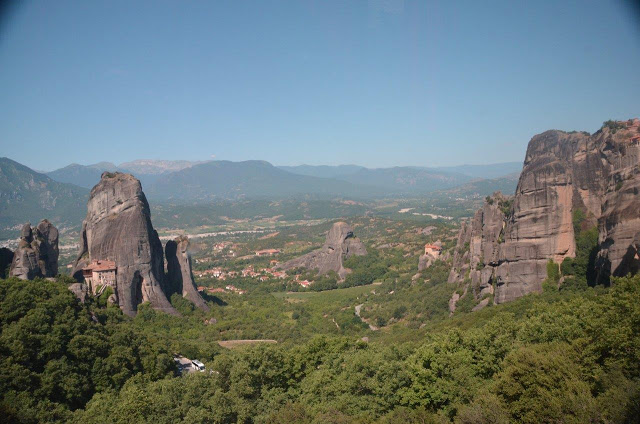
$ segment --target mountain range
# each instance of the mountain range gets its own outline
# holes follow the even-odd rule
[[[412,167],[368,168],[356,165],[329,166],[325,165],[274,166],[268,162],[252,160],[239,162],[223,161],[205,161],[201,162],[138,160],[117,165],[106,162],[90,165],[73,164],[45,174],[54,180],[91,189],[99,180],[103,171],[117,171],[131,173],[140,180],[151,198],[158,200],[172,200],[205,201],[218,198],[229,199],[252,197],[286,197],[303,195],[337,197],[350,197],[365,198],[396,195],[405,196],[421,195],[440,190],[446,190],[481,181],[501,178],[519,171],[521,165],[518,161],[487,165],[464,165],[453,167]],[[499,182],[501,188],[515,188],[515,181],[510,178]]]
[[[89,191],[85,188],[70,184],[58,182],[19,163],[7,158],[0,158],[0,238],[9,235],[15,236],[16,232],[14,227],[27,221],[34,223],[46,218],[60,226],[71,225],[78,225],[84,217]]]
[[[490,179],[497,178],[521,171],[522,167],[522,162],[505,162],[500,163],[481,165],[464,165],[441,167],[417,167],[413,166],[386,168],[368,168],[357,165],[339,165],[335,166],[317,165],[277,166],[281,169],[296,174],[313,176],[327,178],[345,178],[366,171],[375,171],[379,173],[384,173],[384,170],[392,169],[397,171],[406,170],[412,170],[417,173],[430,171],[437,174],[441,173],[447,175],[460,175],[473,178]]]
[[[151,160],[142,159],[121,163],[119,166],[109,162],[101,162],[90,165],[82,165],[74,163],[67,166],[50,172],[44,173],[54,180],[60,182],[74,184],[81,187],[92,188],[100,179],[101,174],[106,171],[113,172],[117,171],[136,175],[143,183],[151,183],[159,176],[165,174],[178,171],[204,162],[199,162],[180,160]]]
[[[60,226],[74,226],[81,222],[89,191],[99,180],[101,173],[118,171],[130,173],[139,178],[149,198],[155,202],[201,203],[215,200],[304,198],[309,199],[347,198],[364,199],[399,196],[404,197],[419,196],[438,191],[451,191],[457,195],[484,194],[500,189],[511,193],[517,184],[516,162],[481,166],[438,168],[411,167],[367,168],[356,165],[324,166],[301,165],[277,167],[265,161],[254,160],[238,162],[224,161],[210,161],[202,162],[138,160],[117,165],[107,162],[86,165],[72,164],[52,172],[40,173],[8,158],[0,158],[0,233],[15,230],[15,226],[28,220],[34,222],[46,217]],[[499,178],[490,178],[503,173]]]

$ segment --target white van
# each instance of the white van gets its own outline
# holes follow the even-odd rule
[[[203,371],[205,370],[205,365],[201,362],[197,360],[192,360],[192,364],[194,368],[202,372]]]

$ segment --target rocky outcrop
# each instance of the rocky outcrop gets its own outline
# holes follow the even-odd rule
[[[59,253],[58,244],[58,231],[47,219],[43,220],[33,229],[30,223],[26,223],[22,228],[18,247],[14,253],[10,269],[9,275],[15,277],[25,280],[31,280],[38,277],[43,278],[55,277],[58,272],[58,257]]]
[[[162,245],[151,223],[149,205],[138,180],[130,174],[104,172],[100,181],[91,191],[87,207],[88,211],[83,224],[80,254],[74,265],[74,277],[82,282],[82,268],[87,266],[93,260],[110,260],[116,263],[116,280],[115,301],[126,315],[135,315],[139,304],[143,302],[149,302],[153,308],[177,315],[163,291],[164,266]]]
[[[85,303],[87,298],[88,298],[89,294],[88,286],[86,284],[82,283],[73,283],[68,286],[68,288],[75,296],[80,303]]]
[[[437,247],[437,250],[429,249],[426,248],[429,244],[425,246],[425,253],[419,257],[418,266],[418,270],[419,272],[431,267],[436,260],[440,259],[440,253],[442,242],[439,240],[432,244]],[[446,260],[444,257],[441,259]]]
[[[166,243],[165,250],[167,265],[167,273],[165,293],[169,296],[174,293],[178,293],[193,303],[197,307],[208,313],[209,307],[199,293],[194,283],[192,272],[190,255],[188,253],[189,239],[185,236],[181,236],[173,240]]]
[[[352,229],[346,222],[337,222],[332,227],[328,233],[324,244],[321,248],[300,257],[284,263],[278,266],[279,269],[287,270],[299,267],[318,270],[318,274],[325,274],[331,271],[335,271],[343,280],[350,271],[343,266],[343,260],[348,258],[353,255],[361,256],[366,255],[367,251],[364,245],[359,239],[355,237]]]
[[[58,245],[59,237],[59,233],[56,227],[52,225],[49,221],[45,219],[40,222],[36,227],[35,232],[35,238],[38,242],[39,252],[39,260],[41,271],[44,277],[55,277],[58,273],[58,265],[59,249]]]
[[[606,284],[610,275],[621,275],[638,272],[640,261],[638,254],[640,246],[640,146],[640,123],[637,119],[623,122],[608,122],[596,133],[549,131],[533,137],[529,144],[523,168],[512,205],[506,205],[504,198],[490,197],[470,222],[463,225],[460,231],[449,282],[462,282],[468,272],[477,299],[494,291],[494,302],[499,303],[510,301],[528,293],[542,291],[542,281],[546,278],[546,265],[549,260],[561,264],[565,258],[576,257],[576,243],[574,229],[574,216],[578,211],[586,218],[581,225],[588,227],[599,226],[599,251],[596,265],[599,281]]]
[[[434,260],[435,259],[431,256],[426,254],[424,254],[419,257],[418,266],[418,271],[421,271],[428,268],[433,264]]]
[[[9,269],[11,264],[13,260],[14,254],[10,249],[3,247],[0,250],[0,278],[7,278],[9,275]]]
[[[525,294],[542,291],[542,282],[546,277],[546,263],[550,259],[559,264],[567,257],[574,257],[576,252],[575,237],[572,219],[573,211],[579,208],[586,211],[593,221],[599,215],[600,195],[602,190],[603,170],[598,151],[593,144],[592,137],[585,133],[568,133],[553,130],[535,136],[529,143],[523,169],[515,195],[514,204],[506,224],[504,242],[500,250],[499,264],[496,270],[497,280],[495,299],[496,303],[511,301]]]
[[[483,207],[477,211],[469,222],[465,222],[460,230],[454,256],[453,266],[449,276],[449,283],[460,283],[465,282],[472,287],[471,294],[477,299],[494,294],[495,270],[499,257],[499,249],[505,225],[505,213],[511,208],[511,199],[498,192],[486,198]]]
[[[471,225],[466,221],[462,221],[461,226],[456,243],[456,247],[453,254],[452,267],[447,281],[450,283],[462,282],[466,278],[470,268],[469,261],[470,254],[469,250],[471,237]]]
[[[629,273],[636,274],[640,269],[640,133],[640,120],[636,119],[626,123],[625,127],[615,132],[604,144],[603,149],[605,165],[608,171],[608,179],[603,198],[602,212],[599,218],[599,241],[600,249],[596,263],[597,277],[599,282],[607,283],[610,276],[623,276]]]

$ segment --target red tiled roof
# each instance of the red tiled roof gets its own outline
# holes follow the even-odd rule
[[[425,244],[425,248],[428,248],[436,250],[441,250],[441,247],[436,245],[430,244]]]
[[[93,260],[89,266],[83,268],[83,272],[84,270],[91,271],[103,271],[116,270],[116,265],[114,261],[104,260]]]

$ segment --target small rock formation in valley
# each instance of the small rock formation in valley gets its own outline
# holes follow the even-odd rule
[[[354,236],[352,228],[346,222],[336,222],[332,227],[328,233],[324,244],[321,248],[311,252],[298,258],[293,259],[278,266],[279,269],[287,270],[300,267],[310,269],[317,269],[319,274],[325,274],[331,271],[335,271],[342,280],[350,271],[343,266],[343,260],[348,258],[353,255],[362,256],[367,254],[365,246],[359,239]]]
[[[165,292],[169,298],[174,293],[178,293],[190,301],[196,306],[206,312],[209,312],[209,307],[201,296],[196,287],[193,278],[191,264],[191,259],[188,253],[189,239],[185,236],[181,236],[173,240],[166,243],[165,250],[167,265],[167,275]]]
[[[80,254],[74,265],[73,275],[80,282],[84,281],[82,269],[97,261],[114,261],[116,268],[116,277],[114,300],[126,314],[132,316],[136,314],[138,305],[143,302],[149,302],[153,308],[172,314],[177,314],[163,291],[164,265],[164,256],[161,242],[151,223],[149,205],[138,180],[130,174],[104,172],[100,181],[91,191],[87,207],[88,211],[83,224]]]
[[[31,280],[35,278],[50,278],[55,277],[58,273],[58,257],[59,253],[58,242],[58,230],[46,219],[40,222],[34,230],[28,222],[22,227],[20,240],[17,248],[13,255],[9,275],[24,280]]]
[[[424,253],[419,257],[418,270],[419,271],[429,268],[434,262],[440,258],[442,242],[439,240],[433,244],[427,243],[424,247]]]
[[[576,214],[586,217],[581,225],[587,228],[597,227],[599,234],[599,251],[596,263],[598,282],[608,284],[610,276],[619,276],[638,272],[640,265],[640,151],[640,119],[626,121],[609,121],[596,133],[549,131],[533,137],[529,144],[523,168],[515,195],[512,201],[497,193],[487,198],[483,208],[478,211],[470,222],[463,223],[459,233],[449,283],[463,283],[468,278],[477,300],[493,293],[495,303],[508,302],[529,293],[542,291],[542,282],[547,276],[547,262],[551,260],[560,265],[565,258],[576,257],[576,238],[574,222]]]

